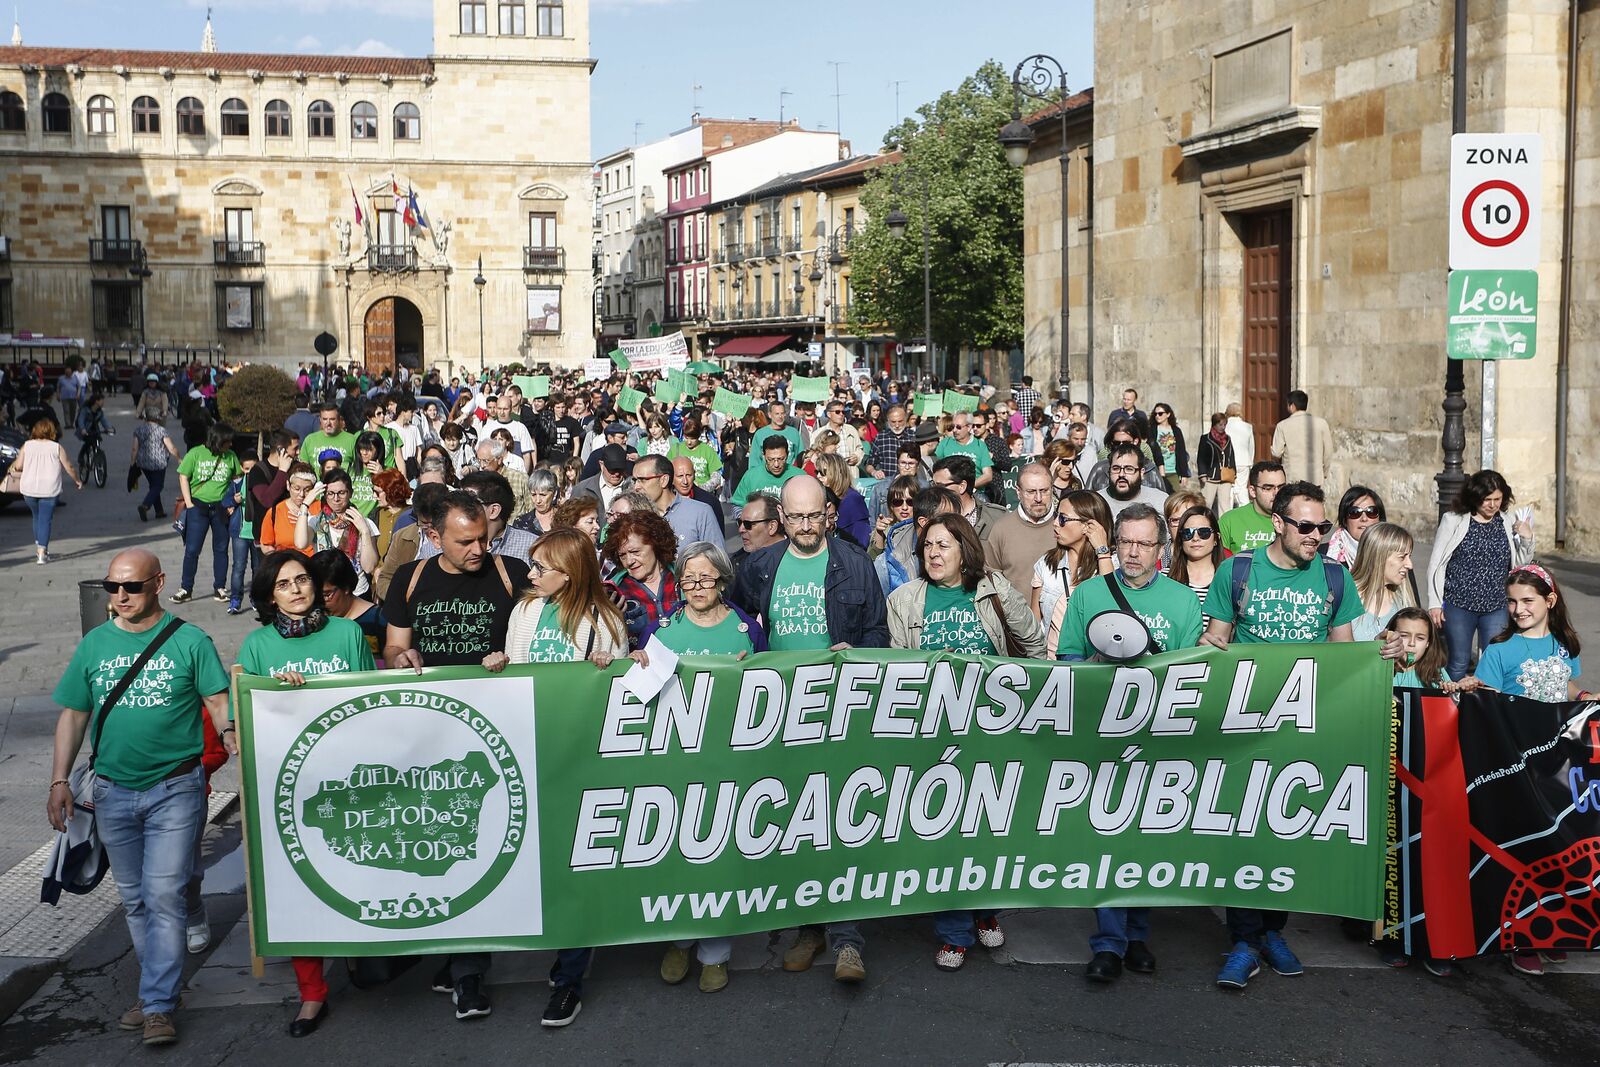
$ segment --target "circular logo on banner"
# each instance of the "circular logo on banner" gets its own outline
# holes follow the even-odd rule
[[[1516,241],[1526,231],[1530,218],[1530,207],[1525,194],[1514,183],[1500,179],[1495,179],[1480,183],[1467,194],[1462,207],[1462,220],[1465,230],[1476,243],[1488,247],[1503,247]]]
[[[274,782],[274,822],[281,845],[298,876],[327,906],[352,919],[379,929],[425,928],[459,915],[484,900],[512,869],[525,836],[526,783],[514,755],[491,721],[459,699],[427,690],[398,689],[367,693],[317,716],[291,744]],[[438,758],[425,764],[403,758],[384,759],[385,738],[410,739],[424,729]],[[381,724],[366,715],[377,711]]]

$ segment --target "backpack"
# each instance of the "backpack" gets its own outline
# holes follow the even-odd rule
[[[1236,625],[1242,613],[1248,585],[1248,581],[1253,563],[1253,552],[1239,552],[1231,558],[1231,597]],[[1323,567],[1327,591],[1326,603],[1330,625],[1333,619],[1337,617],[1344,593],[1343,568],[1340,564],[1318,557]]]

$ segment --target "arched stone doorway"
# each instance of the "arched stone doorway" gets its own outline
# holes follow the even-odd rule
[[[364,364],[369,373],[378,374],[402,365],[416,372],[422,368],[424,359],[424,330],[421,312],[413,303],[402,297],[386,297],[377,301],[368,309],[364,321]]]

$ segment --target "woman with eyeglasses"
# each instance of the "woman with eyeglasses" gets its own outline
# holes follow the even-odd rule
[[[680,595],[671,566],[677,555],[677,536],[667,521],[647,506],[641,509],[630,502],[627,511],[616,518],[608,527],[602,548],[605,558],[614,566],[607,584],[609,592],[624,614],[632,647],[641,647],[644,633],[663,617],[670,616],[681,604]],[[620,497],[612,502],[614,508],[622,501]]]
[[[302,511],[309,508],[313,515],[320,513],[321,502],[306,499],[317,482],[317,476],[311,465],[296,460],[289,468],[287,480],[287,496],[264,515],[261,530],[261,547],[264,554],[283,551],[299,551],[306,556],[310,554],[309,549],[298,549],[295,538],[295,530]]]
[[[868,504],[869,521],[876,527],[888,507],[888,496],[894,483],[904,477],[910,477],[916,489],[930,484],[927,469],[921,460],[921,446],[909,440],[899,446],[896,452],[896,466],[889,476],[879,480],[872,488]]]
[[[325,474],[307,497],[308,503],[320,496],[324,505],[321,513],[314,513],[308,508],[302,509],[295,527],[295,545],[302,551],[321,551],[336,547],[348,557],[358,574],[357,595],[364,595],[369,587],[368,578],[379,564],[376,542],[377,526],[352,507],[352,479],[346,471],[336,468]]]
[[[1077,454],[1070,442],[1064,439],[1057,439],[1047,442],[1044,448],[1041,461],[1047,466],[1052,478],[1052,487],[1058,499],[1064,498],[1066,494],[1082,488],[1076,469]]]
[[[886,550],[891,530],[912,519],[914,499],[919,486],[914,475],[900,474],[889,483],[884,499],[885,506],[874,527],[868,546],[869,557],[875,558]]]
[[[329,549],[315,553],[308,561],[310,571],[317,580],[324,606],[330,615],[355,622],[362,629],[376,662],[381,655],[388,624],[379,605],[355,594],[358,578],[348,558],[339,549]]]
[[[1209,589],[1218,567],[1227,554],[1222,548],[1214,514],[1204,505],[1188,507],[1176,518],[1173,535],[1177,547],[1173,553],[1168,576],[1176,581],[1186,584],[1196,595],[1203,608]],[[1203,622],[1208,624],[1211,618],[1203,613]]]
[[[1349,488],[1342,497],[1337,516],[1338,526],[1322,549],[1324,557],[1348,568],[1352,567],[1357,556],[1359,544],[1365,532],[1374,525],[1387,521],[1386,510],[1382,500],[1376,491],[1364,486],[1357,485]]]
[[[304,556],[294,552],[277,552],[266,557],[254,575],[249,593],[262,627],[245,637],[237,661],[247,674],[274,678],[291,686],[303,686],[309,677],[375,669],[368,642],[356,622],[335,616],[326,609],[320,586]],[[312,1035],[328,1016],[328,988],[324,976],[325,959],[319,957],[294,957],[292,963],[301,1000],[300,1010],[289,1025],[289,1036],[296,1038]]]
[[[942,513],[930,519],[919,540],[918,551],[922,574],[893,590],[886,603],[890,648],[978,655],[1042,658],[1047,648],[1044,633],[1023,596],[1001,574],[988,568],[977,532],[963,516]],[[936,914],[933,927],[941,944],[935,955],[936,968],[947,971],[960,970],[974,942],[992,949],[1004,945],[1004,935],[993,911],[953,910]]]
[[[1178,541],[1179,519],[1182,514],[1192,508],[1205,506],[1205,502],[1200,493],[1189,490],[1177,490],[1168,496],[1162,508],[1168,532],[1168,543],[1161,548],[1160,569],[1164,573],[1169,570],[1176,552],[1176,546]]]
[[[1152,442],[1160,458],[1161,472],[1170,489],[1176,491],[1181,480],[1190,477],[1189,455],[1182,431],[1170,406],[1164,403],[1158,403],[1152,407]]]
[[[1060,499],[1056,516],[1055,545],[1035,563],[1030,594],[1030,607],[1045,629],[1046,648],[1058,647],[1060,627],[1072,589],[1098,574],[1110,574],[1116,569],[1116,558],[1109,545],[1113,522],[1109,506],[1100,494],[1084,490],[1070,490]]]
[[[727,592],[734,580],[734,566],[723,548],[704,540],[688,544],[680,564],[679,588],[684,599],[678,609],[643,631],[641,645],[652,636],[680,656],[725,655],[741,659],[768,649],[765,633],[754,619],[727,600]],[[702,968],[698,988],[705,993],[718,992],[728,985],[728,961],[731,955],[731,937],[700,939],[695,955]],[[688,949],[697,943],[686,939],[668,948],[660,965],[660,977],[668,984],[678,984],[687,977],[690,967]],[[634,651],[630,658],[648,667],[648,658],[643,651]]]

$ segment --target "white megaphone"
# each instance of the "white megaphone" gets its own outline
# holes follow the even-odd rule
[[[1087,626],[1086,638],[1089,645],[1102,660],[1118,663],[1128,662],[1156,651],[1149,629],[1137,615],[1130,611],[1105,610],[1092,617]]]

